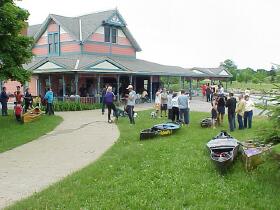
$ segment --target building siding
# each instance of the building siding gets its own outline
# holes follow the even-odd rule
[[[37,47],[36,46],[32,49],[32,53],[37,56],[48,55],[48,47],[46,44],[45,46]]]
[[[60,47],[60,52],[63,53],[76,52],[80,52],[80,45],[77,43],[64,43],[66,44],[62,44]]]
[[[135,51],[132,47],[126,48],[121,47],[117,46],[114,46],[113,44],[112,49],[112,54],[119,55],[134,56],[136,55]]]
[[[97,44],[93,43],[85,43],[83,47],[84,52],[88,52],[101,53],[110,53],[110,46],[106,45]]]

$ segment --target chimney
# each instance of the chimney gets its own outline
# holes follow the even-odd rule
[[[27,23],[29,22],[24,22],[24,26],[21,31],[20,33],[22,34],[20,35],[27,36],[27,32],[29,24]]]

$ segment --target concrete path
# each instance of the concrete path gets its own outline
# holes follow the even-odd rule
[[[52,132],[36,140],[6,152],[0,154],[0,209],[16,201],[26,197],[45,188],[51,184],[84,167],[98,158],[116,141],[119,136],[119,132],[115,124],[108,124],[106,119],[107,115],[101,115],[100,109],[91,111],[69,112],[56,113],[64,118],[64,121]]]

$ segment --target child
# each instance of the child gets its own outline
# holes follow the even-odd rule
[[[22,113],[23,109],[20,103],[16,102],[14,102],[15,106],[14,107],[14,111],[16,119],[18,122],[22,122]]]
[[[217,103],[217,98],[214,98],[212,102],[211,103],[212,107],[211,111],[212,127],[214,129],[216,129],[216,123],[218,114],[217,111],[217,107],[218,101]]]
[[[41,108],[41,100],[42,96],[40,95],[36,97],[35,97],[34,101],[35,105],[35,107]]]
[[[156,115],[158,116],[160,110],[161,102],[161,95],[160,91],[158,91],[156,92],[155,101],[155,105]]]
[[[177,93],[173,93],[171,104],[172,104],[172,122],[176,122],[179,121],[179,108],[178,101],[178,97]]]

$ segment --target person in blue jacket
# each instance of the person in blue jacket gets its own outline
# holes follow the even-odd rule
[[[3,87],[2,90],[0,97],[0,100],[2,108],[2,116],[8,116],[7,109],[8,111],[7,104],[9,97],[6,92],[6,87]]]
[[[53,104],[54,97],[53,92],[51,88],[46,89],[48,90],[45,95],[44,98],[47,102],[46,114],[53,115],[54,115]]]

